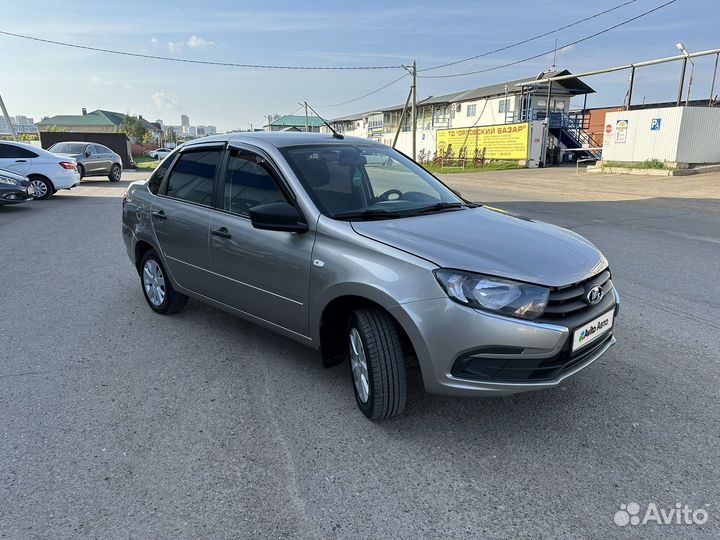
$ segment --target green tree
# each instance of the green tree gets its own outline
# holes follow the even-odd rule
[[[141,144],[147,141],[150,135],[150,133],[138,118],[128,114],[124,116],[120,129],[124,133],[132,140]]]

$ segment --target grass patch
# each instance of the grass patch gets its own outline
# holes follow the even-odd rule
[[[475,166],[470,163],[466,167],[452,166],[441,167],[431,162],[422,165],[425,169],[431,172],[444,174],[453,173],[463,173],[488,172],[502,170],[509,170],[523,168],[515,161],[495,161],[491,162],[487,162],[482,166]]]
[[[666,163],[657,159],[651,159],[641,162],[602,162],[602,168],[609,167],[639,169],[669,169]]]
[[[137,155],[139,156],[134,156],[133,160],[139,169],[147,169],[154,170],[160,164],[160,160],[152,158],[142,155]]]

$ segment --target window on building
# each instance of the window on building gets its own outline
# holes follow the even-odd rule
[[[499,101],[499,106],[498,110],[501,114],[502,113],[510,112],[510,101],[508,98],[504,98]]]
[[[220,150],[206,150],[186,152],[179,157],[168,178],[167,191],[167,196],[205,205],[212,205],[212,192],[215,175],[221,153]]]
[[[476,116],[476,112],[477,106],[476,104],[470,104],[472,105],[468,105],[466,109],[467,113],[465,114],[469,117],[473,117]]]

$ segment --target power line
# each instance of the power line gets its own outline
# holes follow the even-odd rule
[[[408,72],[400,77],[389,82],[378,88],[360,96],[355,98],[338,103],[327,105],[320,105],[316,107],[320,108],[330,108],[348,104],[365,98],[377,93],[402,80],[410,75]]]
[[[605,10],[557,28],[512,44],[508,45],[473,56],[419,70],[418,72],[430,71],[459,64],[472,60],[487,56],[513,48],[548,36],[555,33],[599,17],[606,14],[636,2],[639,0],[629,0],[625,2]]]
[[[418,77],[427,78],[449,78],[466,76],[488,72],[509,67],[532,60],[551,54],[556,49],[554,49],[525,58],[501,65],[483,69],[455,74],[439,75],[418,75]],[[678,1],[676,0],[670,0],[666,2],[640,14],[597,32],[590,35],[564,45],[559,50],[584,42],[648,15]]]
[[[39,42],[73,48],[118,55],[174,62],[220,66],[277,70],[382,70],[399,69],[403,66],[398,65],[378,66],[304,66],[282,65],[250,64],[243,63],[197,60],[146,54],[82,45],[47,39],[0,30],[0,34],[24,39]]]

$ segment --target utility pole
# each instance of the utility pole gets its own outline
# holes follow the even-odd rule
[[[411,111],[412,119],[412,159],[416,161],[416,150],[417,128],[417,113],[416,109],[417,105],[417,73],[416,62],[414,59],[412,67],[412,106]]]
[[[12,124],[6,108],[3,100],[0,94],[0,106],[3,115],[8,125],[11,134],[14,141],[17,141],[17,137],[14,126]]]
[[[267,115],[268,122],[267,131],[272,131],[271,126],[271,115]]]
[[[684,88],[684,83],[687,64],[688,59],[686,55],[683,59],[682,63],[680,81],[676,103],[676,106],[679,107],[681,102]]]
[[[307,133],[309,129],[308,112],[308,106],[307,101],[304,101],[305,113],[305,132]]]

